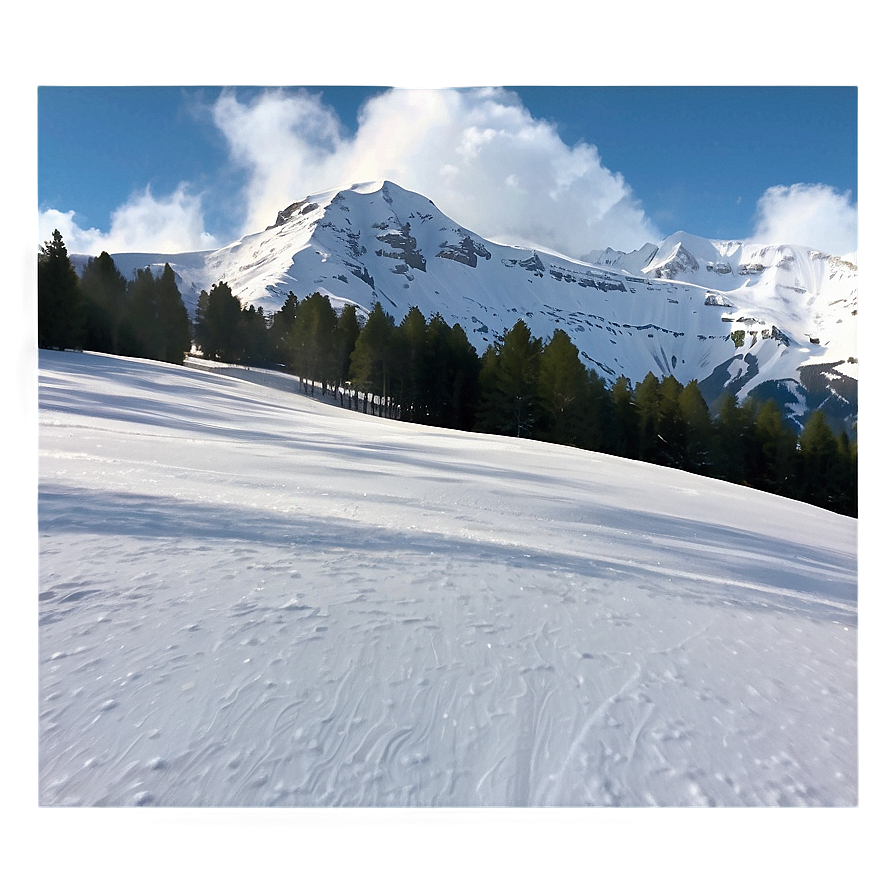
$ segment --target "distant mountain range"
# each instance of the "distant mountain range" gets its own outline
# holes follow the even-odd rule
[[[178,254],[126,253],[112,255],[120,272],[130,279],[135,269],[170,264],[191,316],[200,292],[224,280],[245,305],[263,306],[268,313],[279,310],[290,291],[300,299],[316,290],[330,297],[335,308],[354,303],[363,317],[377,301],[399,322],[413,305],[427,317],[439,312],[449,325],[460,323],[480,352],[522,318],[535,336],[549,338],[557,327],[566,331],[579,349],[582,360],[612,383],[621,374],[637,384],[650,370],[658,376],[673,375],[684,384],[696,378],[710,406],[725,389],[739,397],[775,398],[796,423],[821,406],[832,423],[851,425],[857,414],[858,367],[856,345],[858,271],[855,262],[797,245],[764,245],[706,239],[680,232],[628,254],[608,248],[577,260],[543,248],[498,245],[444,216],[429,199],[386,181],[314,194],[283,209],[269,228],[216,250]],[[87,257],[72,256],[77,269]]]

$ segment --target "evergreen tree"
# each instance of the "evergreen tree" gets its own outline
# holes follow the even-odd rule
[[[177,285],[174,273],[170,266],[166,263],[157,281],[155,294],[156,311],[160,334],[157,359],[177,364],[183,364],[185,355],[190,351],[192,342],[190,320]]]
[[[799,497],[805,501],[832,510],[838,510],[842,504],[843,469],[841,451],[838,441],[821,410],[816,410],[809,417],[799,438],[799,476],[800,484]]]
[[[289,336],[294,326],[298,304],[298,299],[292,291],[290,291],[280,310],[274,313],[269,332],[269,342],[272,362],[286,367],[292,371],[292,358],[289,345]]]
[[[70,259],[62,237],[58,230],[53,230],[52,239],[39,249],[37,282],[38,298],[38,344],[40,348],[64,349],[81,347],[84,327],[84,314],[78,278]]]
[[[483,359],[479,425],[487,431],[518,436],[529,436],[534,433],[541,413],[538,391],[540,361],[542,350],[542,340],[534,338],[524,321],[519,320],[510,330],[506,330],[492,352],[487,351]]]
[[[543,432],[549,441],[571,445],[579,445],[583,437],[584,401],[588,379],[586,369],[579,358],[579,352],[565,331],[556,328],[551,339],[545,346],[540,358],[538,392],[545,415]]]
[[[141,269],[135,270],[133,279],[128,282],[126,324],[128,330],[133,336],[134,344],[128,346],[128,354],[146,358],[157,358],[163,338],[157,312],[155,279],[150,268]]]
[[[451,394],[449,426],[470,431],[474,428],[475,412],[479,397],[479,376],[481,365],[480,358],[464,330],[458,322],[452,326],[449,341],[449,347],[452,360],[453,381]]]
[[[613,441],[614,414],[611,396],[604,379],[591,369],[586,371],[586,382],[583,400],[581,446],[590,450],[611,453]]]
[[[785,423],[781,409],[773,399],[769,399],[760,407],[755,424],[755,441],[757,456],[755,460],[756,478],[754,484],[761,489],[786,496],[793,496],[796,485],[794,478],[797,456],[797,437],[795,432]]]
[[[696,380],[691,380],[681,391],[678,400],[679,410],[685,433],[685,451],[682,464],[683,469],[696,473],[708,473],[711,463],[712,421],[707,405]]]
[[[610,394],[612,412],[606,450],[615,455],[636,459],[638,455],[638,415],[634,400],[634,396],[630,381],[620,375],[614,382]]]
[[[737,483],[745,483],[747,479],[748,418],[732,393],[725,392],[722,397],[718,414],[713,427],[712,450],[711,454],[713,475],[724,480]]]
[[[656,435],[658,442],[656,449],[657,461],[664,465],[680,469],[684,467],[687,455],[687,430],[680,403],[683,387],[674,376],[667,375],[660,382],[657,412]]]
[[[659,463],[663,455],[657,434],[659,422],[660,396],[660,383],[658,379],[652,372],[648,372],[644,379],[634,387],[634,403],[637,419],[637,458],[646,462]]]
[[[394,319],[384,311],[380,303],[376,301],[365,324],[359,333],[350,363],[350,379],[361,390],[378,394],[384,398],[390,395],[392,377],[394,366]]]
[[[227,363],[238,363],[241,356],[240,336],[241,304],[227,283],[223,281],[212,286],[209,292],[202,290],[197,303],[194,331],[196,343],[205,358]]]
[[[425,422],[428,416],[428,407],[431,396],[431,383],[428,377],[429,366],[427,324],[422,312],[414,305],[409,310],[394,335],[394,349],[396,365],[397,399],[401,407],[401,418],[420,423]]]
[[[289,337],[289,344],[292,352],[294,369],[297,375],[309,382],[313,395],[315,382],[320,381],[325,392],[327,384],[335,379],[336,365],[337,331],[338,319],[328,298],[317,291],[298,303],[294,324]]]
[[[265,367],[271,363],[271,357],[267,319],[263,308],[251,304],[246,308],[242,309],[239,329],[240,359],[241,363],[248,366]]]
[[[120,354],[119,337],[121,325],[126,314],[127,280],[117,269],[111,256],[105,251],[98,256],[88,260],[80,276],[80,288],[84,303],[85,324],[84,346],[91,350],[116,354]]]
[[[361,329],[357,316],[356,306],[346,303],[340,312],[337,324],[336,341],[336,354],[334,367],[337,380],[342,383],[348,380],[352,353],[359,337]]]

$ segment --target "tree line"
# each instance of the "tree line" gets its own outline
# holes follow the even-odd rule
[[[150,268],[135,271],[133,279],[129,281],[119,272],[108,253],[89,259],[79,277],[75,271],[60,233],[55,229],[51,239],[41,247],[38,258],[38,345],[42,348],[81,349],[181,363],[192,342],[190,319],[181,297],[172,269],[166,264],[161,272],[154,274]]]
[[[316,292],[300,300],[291,291],[280,309],[271,315],[252,305],[245,307],[224,281],[200,293],[192,327],[168,265],[156,276],[147,268],[126,282],[106,252],[88,262],[80,278],[75,274],[57,230],[38,258],[39,336],[40,347],[81,348],[181,363],[193,343],[204,357],[222,362],[286,370],[295,375],[307,393],[319,388],[354,409],[417,423],[542,440],[676,468],[764,490],[857,517],[857,443],[845,432],[834,433],[821,410],[812,413],[799,433],[774,400],[739,402],[728,392],[711,412],[695,379],[685,384],[649,373],[637,385],[620,376],[611,384],[583,363],[567,332],[557,328],[549,340],[535,338],[522,318],[479,355],[458,323],[451,326],[437,313],[428,319],[414,306],[398,324],[377,302],[363,323],[350,303],[337,312],[327,296]]]

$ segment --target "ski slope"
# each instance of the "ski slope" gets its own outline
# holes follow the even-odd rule
[[[205,807],[510,807],[855,806],[857,801],[857,521],[756,491],[623,459],[522,440],[430,429],[361,415],[298,395],[288,377],[258,383],[241,370],[198,370],[97,354],[39,353],[39,803],[44,806]]]

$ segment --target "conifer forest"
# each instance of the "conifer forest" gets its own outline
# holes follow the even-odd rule
[[[291,292],[280,309],[272,312],[242,302],[224,281],[201,293],[192,322],[182,300],[171,268],[136,270],[128,281],[106,252],[88,261],[78,276],[58,229],[38,254],[38,347],[94,351],[180,364],[191,350],[217,362],[284,371],[296,375],[300,391],[322,394],[346,408],[420,424],[546,441],[672,467],[766,491],[857,517],[858,456],[855,431],[835,431],[819,409],[798,428],[775,400],[738,402],[729,392],[709,407],[696,380],[685,383],[651,373],[635,385],[622,376],[610,383],[584,364],[568,334],[557,328],[548,340],[536,339],[522,318],[479,356],[460,324],[450,325],[438,314],[428,319],[414,306],[398,323],[376,302],[364,320],[350,303],[336,311],[327,296],[317,292],[300,299]]]

